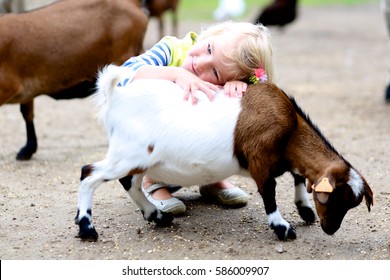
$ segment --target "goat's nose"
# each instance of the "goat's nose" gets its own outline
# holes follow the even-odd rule
[[[322,220],[320,221],[321,227],[325,233],[329,235],[333,235],[340,227],[341,224],[336,224],[328,223],[324,220]]]

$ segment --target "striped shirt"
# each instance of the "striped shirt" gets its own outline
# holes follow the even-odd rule
[[[173,36],[166,36],[162,39],[150,49],[144,53],[138,56],[132,57],[123,64],[122,67],[127,67],[131,69],[129,72],[128,76],[123,79],[119,84],[119,86],[124,86],[133,79],[134,76],[139,69],[146,65],[157,66],[175,66],[180,67],[183,63],[186,57],[189,50],[194,44],[196,42],[197,36],[194,32],[189,32],[183,39],[179,39]]]

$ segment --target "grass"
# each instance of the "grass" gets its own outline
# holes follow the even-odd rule
[[[213,12],[218,5],[219,0],[181,0],[179,5],[179,16],[180,20],[197,20],[208,21],[213,20]],[[299,5],[306,6],[318,6],[341,5],[353,5],[371,2],[375,0],[299,0]],[[273,0],[245,0],[247,8],[246,13],[242,16],[245,17],[250,13],[250,10],[259,10]]]

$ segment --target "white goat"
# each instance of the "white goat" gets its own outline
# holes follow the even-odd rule
[[[288,170],[295,177],[295,203],[302,218],[309,223],[316,220],[306,191],[305,178],[309,181],[323,230],[330,235],[337,231],[347,211],[361,203],[364,196],[368,209],[373,204],[372,192],[365,180],[354,168],[337,153],[299,108],[296,103],[273,84],[263,83],[249,86],[247,93],[241,100],[229,98],[222,94],[218,94],[213,102],[204,99],[195,106],[183,100],[184,93],[181,87],[171,82],[163,80],[137,80],[124,87],[117,86],[127,69],[123,67],[109,66],[99,76],[96,96],[100,109],[100,118],[104,123],[109,139],[109,147],[105,160],[82,167],[76,223],[79,224],[79,237],[95,240],[99,237],[92,223],[92,198],[95,190],[102,182],[119,179],[143,214],[145,219],[161,225],[169,224],[173,218],[170,214],[159,211],[145,197],[141,189],[142,178],[146,174],[157,181],[181,186],[202,185],[216,182],[235,174],[250,176],[254,179],[262,196],[270,226],[281,240],[296,238],[295,231],[279,212],[275,199],[276,178]]]

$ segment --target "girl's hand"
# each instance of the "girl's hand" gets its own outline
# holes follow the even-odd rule
[[[244,82],[240,81],[228,81],[224,86],[224,92],[226,96],[237,98],[241,98],[246,90],[247,90],[248,85]]]
[[[184,69],[180,69],[184,71],[179,71],[179,73],[176,73],[174,82],[180,85],[185,91],[184,100],[188,101],[191,96],[192,104],[194,105],[198,103],[198,94],[199,94],[198,90],[202,91],[207,96],[210,101],[214,101],[214,91],[218,91],[219,87],[213,84],[202,80],[195,75],[191,73]],[[179,69],[181,68],[176,68]]]

